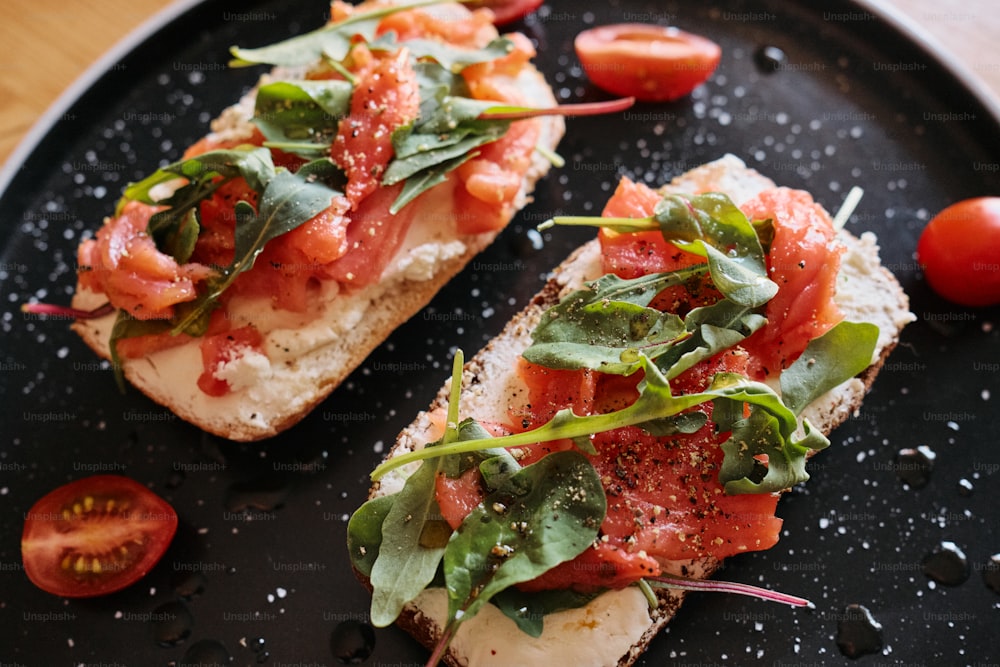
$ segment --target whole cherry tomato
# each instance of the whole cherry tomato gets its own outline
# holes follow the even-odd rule
[[[920,236],[917,247],[917,260],[923,268],[926,280],[933,290],[943,297],[958,304],[970,306],[985,306],[1000,303],[1000,197],[984,196],[959,201],[947,207],[931,219]]]

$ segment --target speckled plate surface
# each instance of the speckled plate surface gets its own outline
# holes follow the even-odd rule
[[[111,375],[61,322],[24,317],[17,305],[32,297],[65,302],[72,291],[74,247],[111,209],[123,185],[148,173],[203,133],[207,121],[251,85],[258,72],[225,68],[229,44],[260,45],[321,24],[326,2],[208,1],[170,20],[92,82],[41,137],[0,198],[2,314],[0,464],[0,665],[170,665],[224,648],[237,665],[340,665],[358,644],[368,665],[422,664],[427,654],[395,628],[361,634],[369,597],[350,575],[344,545],[346,519],[365,497],[367,475],[399,430],[428,402],[444,379],[453,345],[475,352],[541,286],[545,273],[589,234],[564,229],[533,238],[532,226],[556,213],[598,212],[620,174],[656,183],[729,151],[783,184],[807,189],[834,211],[854,184],[867,191],[848,226],[879,233],[885,263],[909,290],[916,316],[861,412],[833,435],[831,447],[811,462],[813,479],[781,500],[784,534],[776,549],[727,561],[721,577],[765,585],[814,600],[814,612],[726,596],[694,595],[650,649],[642,664],[846,664],[835,639],[847,604],[864,604],[882,626],[883,648],[857,664],[976,665],[1000,663],[996,633],[1000,596],[983,583],[988,558],[1000,550],[996,487],[1000,474],[996,404],[1000,397],[997,310],[958,310],[927,292],[911,257],[918,234],[931,215],[956,199],[999,191],[1000,130],[994,113],[971,95],[936,58],[859,5],[835,1],[822,10],[776,0],[717,2],[614,2],[584,11],[580,3],[557,1],[519,26],[540,46],[539,63],[565,102],[604,98],[584,81],[569,44],[586,25],[626,21],[667,22],[710,37],[724,46],[723,61],[716,75],[690,98],[668,105],[642,105],[613,117],[571,120],[560,151],[567,164],[539,184],[535,202],[423,312],[396,332],[357,372],[303,423],[267,444],[239,445],[207,437],[132,391],[119,395]],[[39,496],[69,480],[97,472],[119,472],[149,485],[173,504],[182,519],[177,538],[160,564],[140,584],[102,599],[67,601],[43,593],[26,581],[17,545],[25,512]],[[944,540],[958,545],[968,558],[968,579],[957,585],[934,584],[923,571],[922,558]],[[919,488],[902,483],[898,450],[921,445],[938,454],[928,482]],[[764,45],[781,48],[786,58],[775,63],[757,57]]]

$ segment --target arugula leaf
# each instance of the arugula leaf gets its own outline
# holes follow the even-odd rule
[[[476,156],[473,153],[468,155],[460,156],[439,164],[430,166],[411,177],[407,179],[400,193],[389,209],[391,215],[396,213],[425,191],[445,181],[448,173],[469,159]]]
[[[457,74],[469,65],[492,61],[509,55],[514,50],[514,44],[510,39],[502,36],[493,39],[485,46],[479,49],[455,48],[440,41],[416,38],[398,42],[395,32],[387,32],[368,43],[368,49],[395,52],[404,47],[409,51],[412,57],[418,61],[433,61],[451,73]]]
[[[658,223],[665,238],[684,250],[707,258],[713,283],[726,297],[741,305],[756,307],[763,305],[777,293],[778,286],[767,278],[765,255],[753,225],[728,196],[718,193],[708,193],[688,198],[680,195],[667,195],[656,204],[653,217]]]
[[[392,137],[394,159],[389,163],[382,179],[383,186],[405,181],[403,190],[391,206],[390,212],[395,213],[422,193],[444,181],[448,173],[476,155],[475,149],[496,140],[505,134],[510,125],[510,120],[483,121],[478,119],[483,112],[495,106],[496,102],[476,100],[468,97],[468,89],[463,79],[437,62],[420,61],[415,64],[420,98],[420,111],[416,121],[395,131]]]
[[[260,191],[275,169],[269,150],[248,145],[241,147],[211,151],[166,165],[141,181],[127,185],[115,214],[120,214],[125,202],[133,200],[153,205],[189,206],[198,201],[192,192],[179,197],[184,187],[179,189],[168,199],[157,200],[152,197],[152,190],[157,186],[180,178],[187,179],[190,185],[201,185],[219,178],[227,180],[242,176],[251,188]]]
[[[460,131],[455,133],[467,135],[458,141],[452,141],[452,135],[410,135],[407,139],[421,148],[397,156],[388,166],[383,176],[382,184],[388,186],[410,178],[421,172],[426,172],[442,164],[450,164],[463,157],[460,163],[471,157],[473,149],[490,142],[494,141],[502,135],[506,129],[494,127],[480,134],[472,134]]]
[[[300,226],[329,207],[333,198],[340,193],[315,176],[324,172],[336,172],[331,161],[324,159],[303,166],[298,172],[292,173],[284,169],[276,170],[263,188],[256,211],[248,202],[238,202],[235,209],[237,221],[235,233],[233,262],[216,278],[208,280],[208,290],[195,301],[194,306],[174,327],[174,332],[181,332],[196,324],[214,309],[223,292],[230,286],[239,274],[250,269],[267,242]]]
[[[653,215],[646,218],[582,217],[555,217],[538,228],[543,229],[555,224],[568,225],[583,225],[605,227],[623,233],[641,231],[660,230],[666,240],[689,252],[706,258],[713,283],[722,294],[738,304],[753,308],[763,305],[777,293],[778,286],[767,277],[764,251],[754,226],[726,195],[719,193],[708,193],[694,196],[667,194],[656,204]]]
[[[373,590],[371,609],[371,622],[377,627],[385,627],[393,623],[406,603],[415,598],[433,579],[445,550],[444,544],[425,545],[420,539],[428,523],[441,520],[434,490],[439,465],[423,464],[408,478],[402,490],[396,493],[381,525],[381,542],[377,546],[378,554],[371,566],[370,579]],[[368,513],[378,512],[381,506],[367,508]]]
[[[360,573],[370,578],[372,569],[381,549],[382,539],[382,528],[390,509],[395,501],[395,494],[391,495],[378,496],[367,501],[353,513],[348,522],[347,531],[348,550],[353,567]]]
[[[200,232],[200,224],[195,207],[189,207],[185,215],[175,217],[172,210],[159,212],[153,215],[147,225],[147,231],[152,237],[156,246],[175,259],[179,265],[189,261],[195,249]],[[170,216],[156,217],[169,212]]]
[[[721,447],[725,455],[719,477],[728,494],[760,493],[784,490],[809,479],[805,466],[808,451],[822,449],[829,445],[827,438],[818,431],[814,431],[807,419],[803,421],[804,438],[782,437],[780,421],[776,415],[757,406],[751,406],[750,416],[735,423],[732,429],[732,435]],[[758,458],[766,456],[766,465]]]
[[[231,47],[230,52],[234,57],[229,66],[242,67],[258,64],[292,67],[309,65],[324,58],[340,61],[346,57],[352,45],[352,38],[359,35],[369,41],[374,40],[376,27],[381,19],[391,14],[410,9],[440,4],[445,0],[416,0],[356,13],[341,21],[327,24],[316,30],[267,46],[256,48]]]
[[[493,596],[492,603],[517,625],[521,631],[535,638],[541,636],[543,629],[545,616],[562,610],[579,608],[585,606],[599,595],[601,591],[582,593],[570,589],[523,592],[515,587],[509,587]]]
[[[868,323],[857,323],[844,321],[839,323],[822,336],[810,342],[801,356],[780,375],[781,394],[785,404],[797,414],[815,399],[839,384],[857,375],[870,365],[879,334],[878,326]]]
[[[656,362],[669,379],[673,379],[696,364],[740,343],[754,332],[766,324],[766,318],[758,314],[752,309],[726,298],[708,306],[693,309],[685,318],[685,327],[691,332],[691,336],[669,350]]]
[[[126,202],[133,200],[152,205],[166,207],[152,215],[146,228],[158,249],[182,264],[188,261],[194,249],[200,229],[197,213],[200,202],[209,197],[221,186],[233,179],[242,176],[254,190],[261,188],[275,170],[270,153],[267,149],[248,146],[240,148],[213,151],[173,163],[159,169],[147,178],[127,186],[118,205],[116,214],[120,214]],[[186,179],[187,183],[175,189],[168,197],[158,200],[153,198],[153,188],[178,179]]]
[[[769,440],[750,443],[758,449],[737,452],[740,456],[770,453],[767,448],[779,449],[789,462],[804,456],[807,450],[825,447],[829,443],[819,432],[809,431],[803,439],[796,435],[798,422],[795,414],[782,403],[781,399],[768,385],[729,373],[718,373],[708,388],[702,392],[672,396],[668,380],[656,365],[640,352],[640,361],[644,376],[638,387],[640,394],[636,401],[627,407],[608,413],[579,416],[567,408],[556,413],[550,421],[532,430],[490,439],[458,442],[444,446],[405,453],[382,463],[372,473],[372,479],[378,479],[389,471],[412,462],[445,455],[466,453],[490,447],[514,447],[567,438],[579,443],[592,435],[627,426],[649,427],[652,432],[661,427],[664,421],[709,401],[729,400],[756,406],[774,416],[776,428],[768,434]],[[777,474],[744,492],[762,493],[782,490],[788,486],[775,487]],[[729,487],[728,483],[738,478],[720,476],[720,480]]]
[[[495,595],[511,586],[534,578],[563,562],[571,560],[588,548],[597,535],[606,511],[606,501],[599,477],[587,458],[578,452],[566,451],[551,454],[509,476],[504,484],[485,498],[483,503],[473,510],[450,539],[442,559],[449,602],[449,625],[454,626],[474,614]]]
[[[350,82],[342,80],[299,80],[274,82],[259,87],[256,97],[253,122],[261,131],[267,141],[266,146],[286,149],[290,152],[309,158],[327,154],[338,129],[339,121],[348,114],[353,87]]]
[[[694,309],[684,318],[647,307],[658,292],[669,286],[682,284],[707,270],[704,264],[670,272],[651,274],[628,280],[609,274],[587,284],[585,288],[572,293],[544,313],[532,334],[532,342],[522,355],[530,362],[556,369],[572,369],[587,368],[605,373],[628,375],[639,368],[638,352],[657,361],[657,365],[672,379],[695,364],[739,343],[765,323],[765,319],[750,308],[725,298],[714,304]]]
[[[532,363],[555,369],[588,368],[611,374],[629,375],[640,367],[638,354],[640,350],[650,358],[655,358],[690,335],[680,317],[653,309],[623,302],[609,303],[596,300],[563,318],[558,311],[534,331],[532,344],[523,353],[524,358]],[[576,306],[576,301],[567,301],[572,305]]]

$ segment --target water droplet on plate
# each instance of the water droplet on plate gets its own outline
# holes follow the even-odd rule
[[[919,488],[924,486],[928,483],[936,457],[936,453],[924,444],[915,448],[905,448],[900,450],[897,455],[897,474],[902,481],[913,488]]]
[[[152,614],[152,631],[154,640],[160,645],[166,647],[175,646],[181,643],[190,636],[193,625],[193,617],[185,604],[179,601],[169,601],[156,608]]]
[[[180,661],[177,667],[228,667],[232,658],[225,646],[216,640],[203,639],[193,644],[189,647]]]
[[[783,50],[773,45],[764,45],[757,49],[754,55],[754,62],[761,71],[768,72],[775,72],[786,63],[787,57]]]
[[[882,647],[882,626],[875,619],[867,608],[859,604],[848,604],[838,622],[837,643],[842,653],[851,658],[880,651]]]
[[[923,558],[922,564],[925,575],[934,581],[946,585],[954,586],[962,583],[968,579],[970,575],[969,563],[963,551],[951,541],[943,541]]]
[[[967,479],[963,478],[958,481],[958,494],[964,497],[968,497],[972,495],[974,491],[974,486],[972,482]]]
[[[340,623],[332,630],[330,641],[330,646],[333,656],[342,664],[348,665],[361,664],[373,653],[375,642],[375,634],[374,629],[370,624],[354,620],[348,620]]]
[[[255,481],[236,483],[229,487],[225,501],[226,509],[232,512],[239,512],[251,510],[269,511],[282,507],[290,491],[284,483],[264,479]]]
[[[983,580],[987,587],[1000,595],[1000,552],[991,556],[989,561],[984,565],[982,572]]]
[[[178,596],[188,600],[202,593],[205,587],[206,579],[203,573],[197,570],[183,570],[174,572],[171,578],[171,587]]]

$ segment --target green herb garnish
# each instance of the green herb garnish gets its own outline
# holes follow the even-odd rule
[[[355,569],[369,576],[373,589],[371,620],[377,627],[392,624],[404,605],[439,577],[449,598],[449,621],[439,650],[443,650],[458,625],[511,586],[532,579],[583,552],[596,536],[606,511],[605,495],[596,471],[584,456],[575,451],[553,454],[522,468],[505,450],[487,447],[478,449],[473,456],[443,456],[421,465],[407,477],[401,492],[368,500],[352,517],[348,525],[348,548]],[[442,539],[440,511],[435,500],[435,478],[440,474],[459,475],[473,465],[479,466],[487,496],[454,533],[445,523]],[[456,423],[462,366],[460,353],[453,366],[453,387],[445,436],[424,449],[447,447],[466,440],[489,440],[489,434],[473,420]],[[588,596],[577,596],[577,602],[584,602]]]
[[[790,395],[788,404],[768,385],[730,374],[718,374],[706,391],[674,397],[668,382],[697,363],[739,344],[766,322],[759,311],[776,292],[777,286],[766,277],[765,255],[754,225],[725,195],[709,194],[696,196],[666,195],[649,218],[556,218],[552,223],[608,226],[620,232],[658,230],[671,242],[707,259],[705,264],[629,280],[607,275],[568,295],[543,315],[523,356],[529,361],[557,369],[587,369],[624,375],[643,370],[639,397],[632,405],[604,414],[578,416],[568,409],[559,411],[549,422],[529,431],[484,441],[468,441],[404,454],[382,463],[372,474],[374,479],[407,462],[487,447],[514,447],[565,438],[573,439],[583,451],[592,452],[591,435],[634,425],[655,435],[696,430],[701,424],[692,409],[704,403],[714,403],[713,417],[721,432],[733,432],[722,448],[726,455],[719,476],[728,493],[767,493],[783,490],[808,479],[804,464],[809,451],[826,447],[830,441],[797,414],[809,401],[863,370],[870,363],[878,329],[868,324],[841,323],[811,345],[789,372],[781,389]],[[648,307],[652,299],[665,287],[682,283],[707,271],[723,297],[712,305],[694,309],[683,318]]]
[[[176,305],[173,320],[138,320],[121,311],[113,328],[109,344],[116,373],[121,373],[116,344],[120,339],[166,332],[199,336],[207,329],[209,318],[223,292],[228,288],[239,274],[251,268],[267,241],[296,228],[329,207],[333,198],[342,193],[328,184],[339,180],[339,171],[328,158],[304,165],[295,174],[273,165],[270,152],[265,148],[247,146],[228,150],[213,151],[162,167],[147,178],[126,188],[119,210],[130,200],[167,207],[151,217],[148,229],[160,251],[170,255],[180,263],[187,261],[194,246],[190,230],[198,227],[198,205],[224,184],[240,177],[258,194],[256,207],[245,201],[237,202],[235,209],[237,217],[234,258],[230,265],[218,268],[194,301]],[[155,187],[180,179],[187,181],[162,200],[154,199]]]

